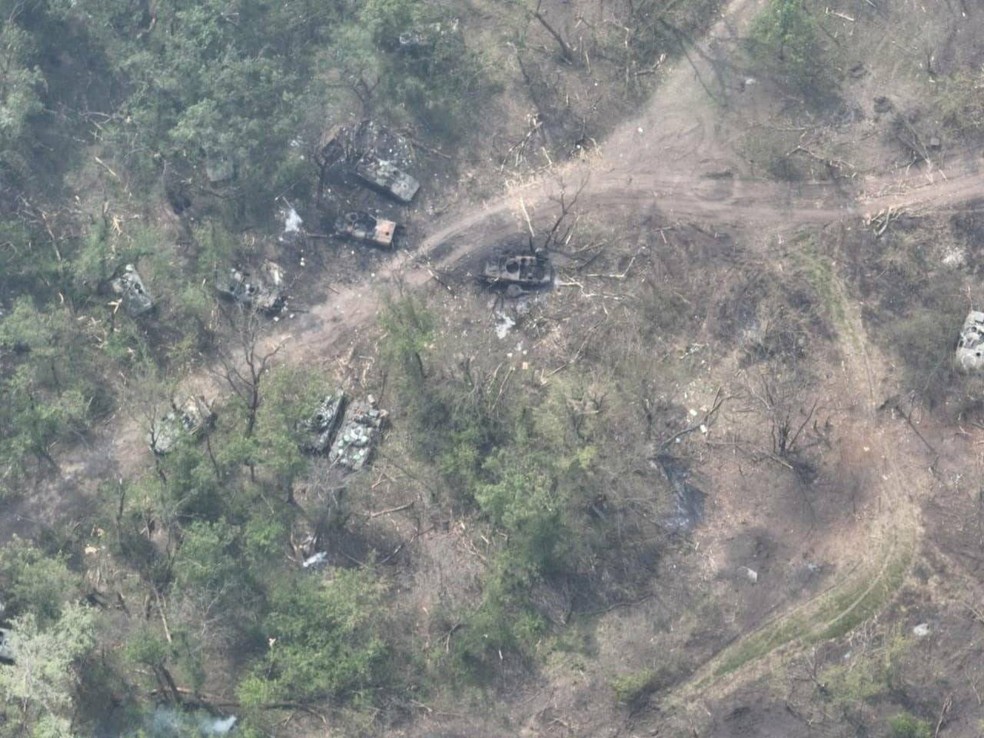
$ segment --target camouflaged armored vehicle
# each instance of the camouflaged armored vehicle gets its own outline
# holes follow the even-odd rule
[[[366,212],[349,212],[335,221],[335,231],[337,235],[354,240],[370,243],[388,249],[393,248],[394,237],[397,226],[396,222],[376,217]]]
[[[215,288],[220,295],[236,302],[245,307],[252,307],[268,315],[273,315],[280,312],[286,302],[283,270],[276,264],[267,260],[261,269],[261,274],[254,277],[235,268],[224,270],[216,270]]]
[[[504,254],[488,260],[485,264],[479,278],[481,282],[492,287],[504,289],[510,295],[547,288],[553,283],[554,271],[548,256],[542,253],[535,254]]]
[[[369,187],[390,196],[403,203],[411,203],[420,186],[416,179],[400,169],[391,161],[379,159],[374,153],[366,153],[357,161],[352,169],[352,173],[360,180]]]
[[[135,317],[145,314],[154,308],[154,302],[145,288],[141,278],[132,264],[126,264],[121,273],[110,281],[110,286],[114,293],[120,297],[120,304],[127,315],[131,317]]]
[[[195,438],[206,432],[214,423],[216,417],[208,403],[202,397],[189,397],[181,407],[172,402],[172,410],[153,422],[147,437],[148,445],[155,454],[164,455],[172,451],[183,437]]]
[[[350,408],[330,450],[329,459],[331,464],[353,471],[358,471],[368,464],[374,449],[378,441],[388,415],[387,411],[378,409],[375,398],[370,395],[365,401],[353,404]]]
[[[978,311],[971,311],[966,318],[961,331],[956,351],[955,360],[957,367],[962,371],[967,373],[978,372],[984,369],[984,312]]]
[[[325,453],[330,449],[331,445],[344,414],[345,396],[340,390],[332,393],[327,394],[311,416],[298,424],[298,428],[302,433],[304,437],[300,444],[302,451],[309,453]]]

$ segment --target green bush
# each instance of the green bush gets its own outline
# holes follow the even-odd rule
[[[368,569],[333,571],[330,581],[306,572],[276,582],[262,627],[266,652],[239,687],[239,697],[246,706],[255,707],[268,703],[287,701],[301,704],[328,698],[337,702],[371,703],[374,689],[384,681],[387,649],[378,631],[384,610],[382,583]]]
[[[827,103],[836,90],[835,67],[828,55],[821,40],[820,23],[811,4],[803,0],[771,0],[767,8],[758,15],[752,25],[749,40],[752,55],[781,82],[804,96],[806,102],[819,107]]]
[[[930,724],[907,713],[901,713],[890,720],[890,734],[891,738],[932,738],[933,733]]]

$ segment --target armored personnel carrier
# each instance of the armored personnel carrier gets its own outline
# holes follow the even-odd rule
[[[363,155],[355,164],[352,169],[352,173],[367,186],[406,204],[412,201],[420,186],[417,180],[399,168],[391,161],[379,159],[374,153],[369,152]]]
[[[388,249],[393,248],[395,231],[398,225],[392,221],[376,217],[364,211],[358,212],[349,212],[335,221],[335,232],[340,236],[355,240],[373,244]]]
[[[542,252],[534,254],[504,254],[488,260],[485,264],[479,278],[481,282],[494,288],[501,288],[511,295],[548,288],[552,284],[554,277],[554,270],[548,256]]]
[[[114,293],[120,297],[120,303],[125,313],[132,318],[145,314],[154,308],[153,300],[145,288],[141,278],[132,264],[127,264],[119,275],[110,281],[110,286]]]
[[[336,432],[342,420],[346,397],[340,390],[326,395],[311,416],[298,424],[298,429],[304,434],[304,438],[301,442],[301,450],[308,453],[326,453],[330,448]]]
[[[370,394],[364,402],[355,403],[349,410],[329,452],[329,460],[331,464],[353,471],[359,471],[368,464],[389,413],[378,408],[374,397]]]
[[[276,263],[266,261],[261,269],[261,275],[253,279],[249,274],[232,267],[227,270],[216,270],[215,287],[219,294],[246,307],[252,307],[267,315],[274,315],[280,312],[286,302],[283,271]]]
[[[156,455],[165,455],[174,449],[182,437],[195,438],[206,432],[214,423],[216,417],[208,403],[202,397],[190,397],[180,407],[172,402],[172,410],[153,423],[147,437],[148,445]]]

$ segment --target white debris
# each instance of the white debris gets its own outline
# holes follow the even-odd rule
[[[307,558],[302,564],[302,568],[316,567],[324,564],[327,560],[327,552],[318,552]]]
[[[292,206],[288,206],[288,208],[281,211],[284,221],[284,233],[299,233],[302,225],[303,221],[297,212]]]
[[[496,335],[499,339],[504,339],[516,324],[515,319],[504,313],[497,313],[495,317],[495,328],[494,328]]]
[[[930,627],[928,623],[922,623],[917,625],[913,629],[913,634],[918,637],[924,637],[929,635],[931,631]]]
[[[758,572],[747,567],[741,567],[748,581],[754,584],[758,581]]]
[[[966,265],[966,253],[963,248],[955,247],[949,247],[944,252],[941,259],[942,264],[949,267],[960,267]]]
[[[205,720],[201,722],[203,731],[210,735],[226,735],[231,731],[237,721],[237,716],[230,716],[224,719]]]

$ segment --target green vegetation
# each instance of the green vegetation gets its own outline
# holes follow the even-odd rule
[[[932,726],[926,721],[918,719],[913,716],[906,713],[902,713],[892,718],[890,722],[890,734],[891,738],[931,738],[933,734]]]
[[[805,0],[771,0],[766,9],[755,18],[750,34],[750,49],[752,56],[784,84],[801,95],[808,105],[819,108],[828,102],[836,90],[837,81],[834,76],[834,70],[823,43],[820,22],[816,16],[818,10]]]

